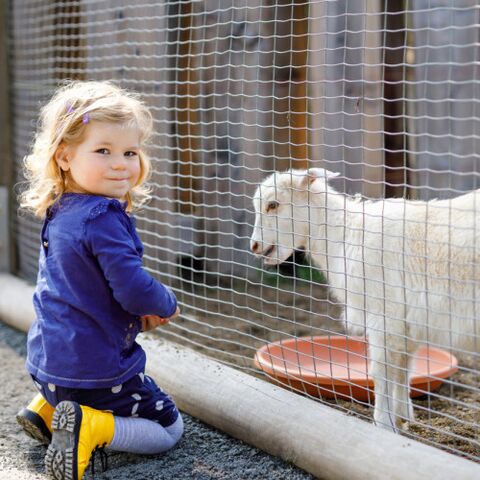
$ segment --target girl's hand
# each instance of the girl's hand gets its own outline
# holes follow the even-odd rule
[[[170,320],[168,318],[164,318],[154,315],[146,315],[140,318],[141,322],[141,331],[144,332],[152,330],[159,326],[167,324]]]
[[[180,310],[178,306],[177,306],[176,310],[173,315],[172,315],[167,319],[170,320],[171,320],[179,316],[180,314]]]
[[[160,317],[156,315],[146,315],[140,318],[142,325],[141,331],[145,332],[153,329],[159,326],[168,324],[171,319],[178,317],[180,313],[180,309],[177,307],[175,313],[171,316],[167,318]]]

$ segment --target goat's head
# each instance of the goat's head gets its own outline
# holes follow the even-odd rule
[[[263,257],[265,265],[273,265],[282,263],[297,249],[306,248],[310,232],[311,214],[310,210],[311,196],[325,193],[328,178],[339,175],[320,168],[314,168],[307,170],[290,170],[281,173],[277,172],[265,179],[256,190],[253,200],[255,212],[255,224],[251,239],[250,248],[255,255]]]

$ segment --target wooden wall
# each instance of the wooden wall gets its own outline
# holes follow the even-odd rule
[[[480,12],[477,0],[460,0],[453,2],[442,0],[411,0],[407,27],[414,30],[409,34],[411,81],[408,93],[409,101],[410,163],[413,170],[411,178],[415,196],[424,199],[455,196],[460,192],[480,187],[479,137],[480,133],[480,89],[478,65]]]
[[[258,0],[230,1],[220,7],[216,1],[207,0],[200,2],[178,2],[135,8],[125,2],[84,3],[86,70],[90,78],[120,80],[124,85],[141,91],[153,107],[157,123],[154,149],[156,196],[140,222],[152,258],[147,258],[153,270],[157,261],[167,261],[169,272],[175,272],[177,263],[189,257],[200,262],[205,270],[223,276],[225,280],[252,274],[253,259],[248,249],[253,219],[251,198],[256,186],[266,174],[279,169],[307,167],[308,156],[306,83],[307,9],[303,2],[292,6],[291,1],[265,2]]]
[[[16,266],[13,261],[15,253],[14,246],[14,238],[11,227],[10,229],[13,200],[11,191],[14,183],[13,178],[13,170],[11,148],[11,138],[12,132],[11,128],[9,69],[8,50],[7,46],[9,30],[8,27],[10,19],[8,13],[8,5],[3,1],[0,5],[0,65],[2,65],[0,72],[0,124],[2,128],[0,132],[0,194],[1,198],[0,205],[0,272],[9,272],[15,270]]]
[[[178,262],[191,257],[205,270],[229,279],[254,275],[257,264],[247,250],[253,222],[251,197],[258,183],[271,171],[320,165],[343,174],[337,187],[373,198],[388,195],[407,195],[407,182],[414,183],[413,195],[426,198],[478,187],[477,140],[479,136],[479,87],[475,79],[477,25],[479,13],[475,0],[462,0],[454,11],[446,0],[403,0],[393,6],[392,0],[371,0],[367,2],[264,0],[211,0],[133,4],[127,0],[54,4],[23,0],[11,3],[14,56],[12,64],[14,124],[14,155],[17,160],[26,153],[39,105],[62,78],[114,79],[142,93],[156,117],[152,145],[154,200],[139,217],[139,226],[147,248],[146,263],[153,272],[177,273]],[[22,270],[33,271],[30,239],[20,247]],[[19,219],[16,227],[21,238],[34,239],[37,227]]]
[[[13,192],[14,198],[22,190],[24,178],[22,171],[23,158],[30,150],[40,106],[52,92],[55,85],[55,60],[54,35],[56,27],[53,6],[33,0],[19,0],[14,2],[9,2],[10,64],[10,102],[12,142],[13,180],[16,186]],[[13,259],[17,266],[19,275],[34,281],[38,266],[38,248],[41,223],[26,215],[16,216],[17,204],[14,202],[12,214],[15,218],[13,233],[16,239],[17,259]]]
[[[380,0],[370,0],[366,2],[351,2],[344,0],[329,2],[315,0],[310,3],[310,34],[308,92],[311,112],[311,162],[340,173],[346,179],[337,186],[351,193],[360,192],[368,197],[382,197],[384,193],[382,66],[382,31],[383,9]]]
[[[183,107],[190,111],[188,118],[185,110],[178,109],[177,122],[182,132],[179,158],[184,172],[192,175],[192,180],[182,181],[183,188],[191,189],[187,202],[191,207],[183,218],[185,241],[183,254],[203,260],[206,271],[219,273],[226,281],[255,274],[249,266],[255,263],[248,249],[253,220],[251,198],[257,185],[267,173],[293,166],[299,168],[307,166],[306,100],[305,96],[307,19],[304,5],[292,7],[291,2],[262,2],[258,0],[230,1],[218,8],[218,2],[211,0],[194,3],[189,20],[184,19],[182,24],[191,26],[191,34],[183,33],[185,40],[180,49],[186,69],[180,78],[188,79],[188,84],[182,88]],[[185,200],[181,205],[185,212]],[[185,199],[185,189],[181,193]]]

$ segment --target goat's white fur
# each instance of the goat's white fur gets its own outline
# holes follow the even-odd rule
[[[413,411],[408,388],[408,363],[420,343],[478,352],[480,342],[480,327],[475,320],[480,310],[479,300],[480,286],[480,190],[468,193],[453,199],[424,202],[395,199],[365,201],[339,193],[327,183],[331,173],[323,169],[311,169],[307,171],[292,170],[271,175],[258,187],[253,200],[256,216],[250,247],[269,264],[281,263],[289,257],[294,249],[304,248],[314,263],[324,271],[337,298],[345,303],[344,318],[348,332],[356,332],[350,327],[361,327],[369,339],[370,373],[375,383],[375,402],[374,419],[377,425],[394,431],[405,420],[413,420]]]

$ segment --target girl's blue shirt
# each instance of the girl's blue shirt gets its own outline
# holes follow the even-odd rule
[[[143,246],[137,234],[134,219],[125,213],[125,206],[117,200],[95,195],[67,193],[49,210],[42,231],[38,278],[33,300],[36,314],[36,319],[28,334],[27,370],[40,380],[61,386],[73,388],[105,388],[121,384],[145,368],[145,352],[135,340],[141,328],[140,317],[148,314],[169,317],[176,311],[177,303],[174,293],[147,273],[142,266]]]

